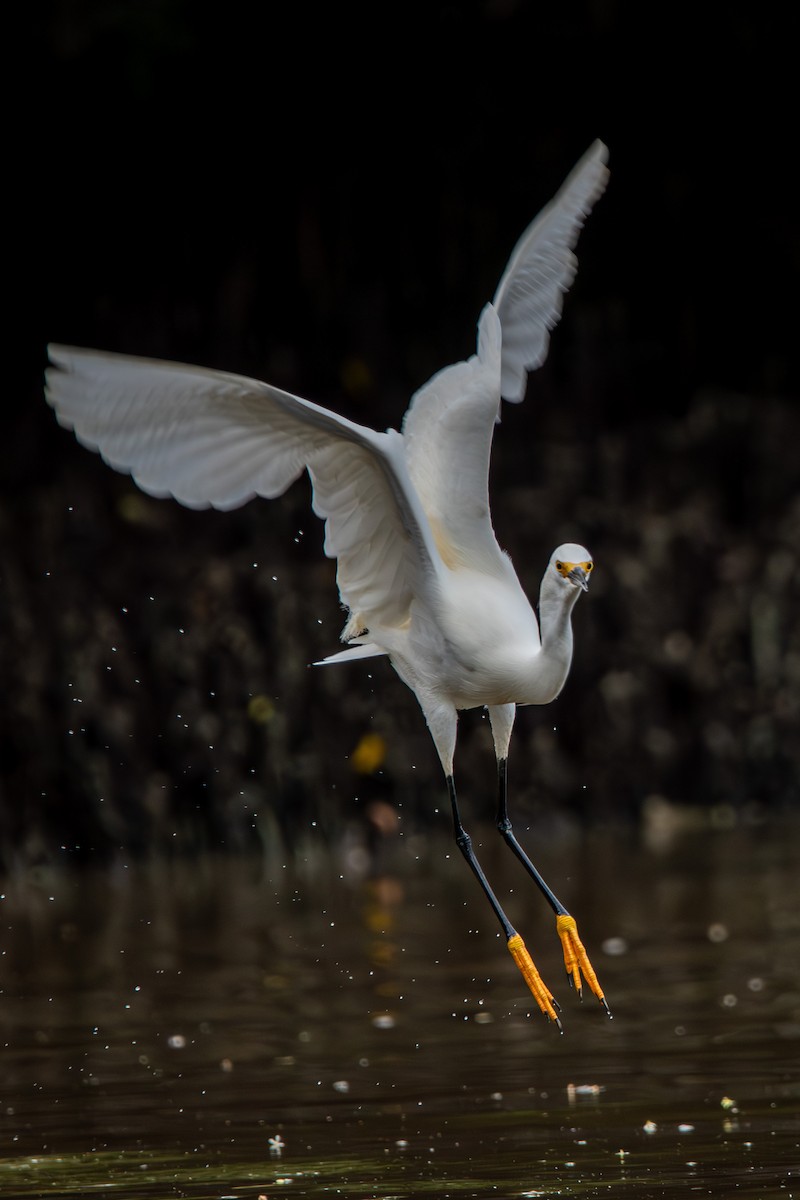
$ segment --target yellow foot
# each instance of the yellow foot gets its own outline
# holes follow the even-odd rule
[[[509,939],[507,944],[509,950],[542,1012],[558,1026],[559,1031],[564,1032],[556,1011],[557,1005],[552,994],[542,980],[528,952],[520,935],[516,934]]]
[[[570,983],[582,998],[582,982],[581,973],[610,1018],[611,1014],[602,989],[583,945],[578,935],[577,925],[573,917],[567,914],[557,916],[556,927],[562,944],[565,966]]]

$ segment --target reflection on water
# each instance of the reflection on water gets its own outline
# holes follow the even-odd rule
[[[126,865],[99,874],[42,871],[6,880],[2,904],[0,1028],[3,1043],[1,1196],[104,1194],[116,1196],[353,1196],[631,1196],[800,1197],[800,914],[795,831],[784,825],[691,830],[671,843],[650,847],[633,834],[600,834],[545,847],[535,858],[575,915],[615,1015],[610,1023],[592,999],[580,1004],[566,986],[551,914],[491,830],[476,838],[485,866],[563,1009],[563,1038],[537,1014],[470,875],[447,840],[397,842],[391,873],[369,881],[345,867],[352,855],[324,856],[319,844],[293,865],[248,859]]]

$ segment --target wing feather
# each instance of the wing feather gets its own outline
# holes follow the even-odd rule
[[[495,294],[494,303],[499,315],[503,334],[501,393],[505,401],[518,402],[524,398],[528,372],[543,364],[549,348],[549,333],[560,318],[563,299],[575,276],[578,264],[573,250],[586,217],[605,188],[608,176],[606,147],[597,140],[573,170],[555,197],[538,215],[517,243]]]
[[[82,443],[98,451],[113,468],[130,473],[143,490],[158,497],[172,496],[188,507],[235,508],[257,494],[271,499],[283,493],[307,467],[312,479],[315,511],[326,521],[325,553],[338,559],[337,580],[343,601],[369,628],[400,624],[407,619],[412,599],[433,585],[436,570],[429,526],[407,472],[400,435],[394,431],[380,434],[260,381],[203,368],[52,346],[46,384],[47,397],[62,425],[73,430]]]
[[[478,325],[478,354],[437,374],[413,398],[403,424],[409,472],[428,516],[436,543],[445,564],[454,568],[473,566],[486,571],[507,573],[511,569],[494,536],[490,516],[488,482],[491,443],[502,397],[515,402],[524,397],[527,373],[544,362],[549,344],[549,331],[559,320],[563,296],[574,276],[577,262],[572,251],[587,213],[604,188],[607,176],[605,145],[598,141],[588,150],[551,203],[543,209],[519,241],[498,286],[493,303],[485,307]]]

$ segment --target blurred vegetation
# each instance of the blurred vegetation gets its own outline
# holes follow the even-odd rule
[[[10,401],[13,435],[2,446],[0,850],[7,861],[166,848],[257,846],[313,827],[332,837],[355,823],[379,840],[388,802],[410,823],[448,822],[440,770],[417,704],[384,661],[315,670],[306,664],[335,649],[343,618],[305,481],[276,503],[255,502],[232,514],[194,513],[146,497],[57,428],[40,392],[47,339],[193,361],[260,376],[377,427],[398,424],[411,392],[438,368],[472,352],[476,319],[521,231],[595,135],[611,146],[612,183],[580,239],[580,269],[546,366],[532,378],[526,404],[504,410],[491,471],[495,528],[533,598],[551,548],[566,538],[588,543],[599,567],[575,612],[576,660],[563,696],[549,709],[520,711],[510,766],[517,822],[634,818],[650,803],[770,808],[797,803],[800,775],[800,410],[794,349],[798,230],[785,163],[780,29],[733,4],[727,25],[647,26],[624,5],[577,3],[569,16],[543,18],[534,4],[432,6],[393,67],[350,40],[345,18],[328,15],[310,47],[300,18],[177,3],[102,5],[45,4],[30,14],[20,53],[29,66],[32,147],[19,170],[25,268],[15,286],[23,378]],[[463,716],[456,771],[467,810],[491,816],[495,776],[487,724],[479,712]],[[668,77],[631,49],[657,37],[690,114],[678,121]],[[648,105],[651,134],[644,140],[625,83]],[[291,96],[299,77],[315,100],[311,114]],[[563,61],[570,61],[575,85],[562,88]],[[560,88],[558,121],[546,117]]]
[[[53,848],[240,846],[311,825],[333,834],[377,800],[390,800],[410,821],[446,809],[438,761],[413,697],[383,661],[316,669],[306,664],[334,648],[343,615],[335,603],[334,566],[321,556],[321,530],[310,513],[306,485],[277,503],[255,502],[234,514],[191,513],[139,494],[127,480],[113,476],[101,487],[89,455],[68,477],[40,490],[23,539],[6,528],[3,679],[14,704],[3,724],[3,827],[6,846],[32,854]],[[654,794],[679,804],[784,805],[796,801],[800,764],[800,498],[781,446],[800,445],[800,412],[795,405],[711,394],[698,397],[685,417],[647,427],[647,451],[634,452],[642,431],[536,445],[536,487],[524,481],[495,489],[495,523],[532,596],[551,546],[578,529],[597,557],[591,589],[576,610],[576,661],[562,697],[548,709],[520,711],[511,764],[517,820],[549,814],[555,805],[607,820],[633,815]],[[493,801],[493,761],[487,724],[471,713],[463,719],[456,767],[467,806],[488,819]],[[512,417],[500,427],[496,441],[499,472],[515,477]]]

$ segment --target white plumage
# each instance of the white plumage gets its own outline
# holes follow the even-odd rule
[[[337,586],[350,615],[342,637],[353,647],[326,658],[328,664],[384,653],[420,701],[447,779],[458,843],[498,916],[511,950],[542,1010],[557,1021],[553,1000],[483,875],[459,816],[452,771],[458,709],[485,705],[489,709],[499,769],[498,828],[555,909],[569,977],[580,988],[581,970],[604,1005],[603,996],[572,919],[544,882],[514,837],[506,813],[506,762],[516,703],[549,703],[564,686],[572,655],[571,610],[593,566],[588,550],[573,543],[557,548],[542,579],[538,622],[507,555],[498,546],[490,520],[488,478],[491,443],[501,400],[522,401],[528,372],[542,363],[577,263],[572,251],[583,221],[606,184],[606,148],[597,141],[517,244],[494,297],[479,317],[477,354],[436,374],[412,399],[400,432],[378,433],[265,383],[226,372],[51,345],[46,392],[60,422],[116,469],[129,472],[143,491],[193,507],[235,508],[255,496],[276,498],[306,469],[312,481],[314,511],[326,522],[325,553],[337,560]]]

